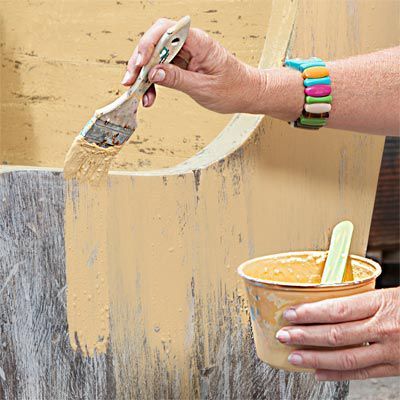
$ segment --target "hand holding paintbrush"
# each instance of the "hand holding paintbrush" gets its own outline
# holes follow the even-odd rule
[[[137,127],[136,117],[137,109],[141,98],[151,86],[148,76],[150,70],[158,64],[171,62],[183,46],[188,34],[190,25],[190,17],[186,16],[166,31],[156,45],[148,63],[142,67],[136,80],[126,92],[112,103],[103,108],[95,111],[94,115],[75,139],[67,154],[64,165],[64,175],[66,179],[76,178],[82,181],[98,182],[107,175],[111,162],[131,136]]]

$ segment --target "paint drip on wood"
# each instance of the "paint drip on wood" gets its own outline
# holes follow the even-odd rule
[[[100,353],[106,352],[109,336],[109,298],[106,247],[107,249],[107,176],[112,161],[118,153],[122,146],[103,148],[88,142],[79,134],[75,139],[65,158],[64,169],[64,177],[68,179],[66,194],[65,221],[66,265],[67,279],[67,311],[70,343],[74,350],[80,349],[86,355],[93,356],[95,352]]]
[[[96,185],[80,182],[75,180],[67,181],[65,216],[66,275],[67,279],[67,307],[68,327],[71,346],[76,350],[80,349],[84,354],[92,356],[96,353],[101,353],[106,351],[109,338],[109,299],[106,252],[107,240],[107,185],[105,179],[101,179]]]

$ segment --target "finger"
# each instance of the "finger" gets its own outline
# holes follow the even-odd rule
[[[203,62],[205,58],[210,55],[210,49],[212,49],[214,40],[205,32],[200,29],[196,28],[191,28],[189,32],[188,36],[181,50],[181,53],[186,54],[190,54],[190,58],[195,58],[199,60],[199,62]]]
[[[136,66],[135,64],[138,54],[138,48],[136,47],[131,57],[128,62],[127,69],[123,78],[121,82],[122,85],[128,86],[132,85],[135,81],[140,72],[141,67]]]
[[[309,350],[296,350],[289,355],[288,361],[293,365],[316,369],[341,370],[354,370],[380,364],[385,362],[383,349],[381,349],[381,344],[371,344],[373,345],[340,350],[327,350],[323,351]]]
[[[136,65],[141,67],[149,62],[154,49],[162,35],[172,26],[177,22],[175,21],[164,18],[160,18],[145,33],[140,40],[138,46],[138,56],[136,60]]]
[[[322,381],[333,381],[356,380],[361,380],[373,378],[387,377],[392,376],[396,376],[400,375],[400,367],[395,365],[387,364],[382,364],[374,366],[361,369],[346,371],[319,370],[317,370],[315,376],[317,380]]]
[[[201,90],[203,90],[207,82],[205,75],[185,70],[182,69],[172,64],[160,64],[151,70],[149,74],[149,80],[154,83],[160,84],[160,85],[182,91],[190,95],[196,94]]]
[[[174,21],[161,18],[146,31],[140,40],[131,57],[128,62],[127,70],[122,80],[122,84],[127,86],[133,84],[139,74],[141,67],[149,62],[154,49],[159,40],[169,27],[175,23]]]
[[[156,45],[166,30],[175,24],[175,21],[163,18],[161,18],[143,35],[128,62],[127,70],[121,83],[128,86],[133,84],[140,72],[142,66],[148,63]],[[191,61],[194,55],[199,58],[199,62],[207,56],[212,44],[213,39],[200,29],[193,28],[189,30],[188,36],[183,47],[175,58],[174,63],[183,69],[190,69]],[[198,69],[199,65],[194,65],[192,69]]]
[[[351,321],[364,319],[373,316],[378,310],[380,305],[378,300],[377,291],[372,291],[367,293],[351,296],[325,300],[318,302],[303,304],[292,307],[287,310],[283,313],[284,318],[290,322],[296,324],[319,323],[334,323]]]
[[[178,54],[173,60],[172,63],[182,69],[186,69],[185,70],[188,68],[189,62],[188,60]]]
[[[144,107],[151,107],[153,104],[156,98],[156,91],[154,85],[151,85],[144,95],[142,101]]]
[[[361,344],[365,342],[375,342],[380,340],[379,334],[374,327],[370,319],[366,319],[361,321],[357,321],[335,324],[317,325],[285,327],[277,332],[276,337],[281,343],[293,345],[304,345],[328,347],[337,347]]]

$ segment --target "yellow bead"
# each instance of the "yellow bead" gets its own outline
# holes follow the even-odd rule
[[[317,66],[315,67],[311,67],[306,69],[303,73],[303,78],[322,78],[328,76],[329,76],[329,72],[327,68],[325,67]]]

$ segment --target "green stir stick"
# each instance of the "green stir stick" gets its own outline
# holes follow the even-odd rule
[[[349,253],[353,230],[353,224],[349,221],[343,221],[337,224],[333,230],[329,248],[328,255],[322,275],[321,284],[327,284],[342,283],[345,272],[347,260]]]

